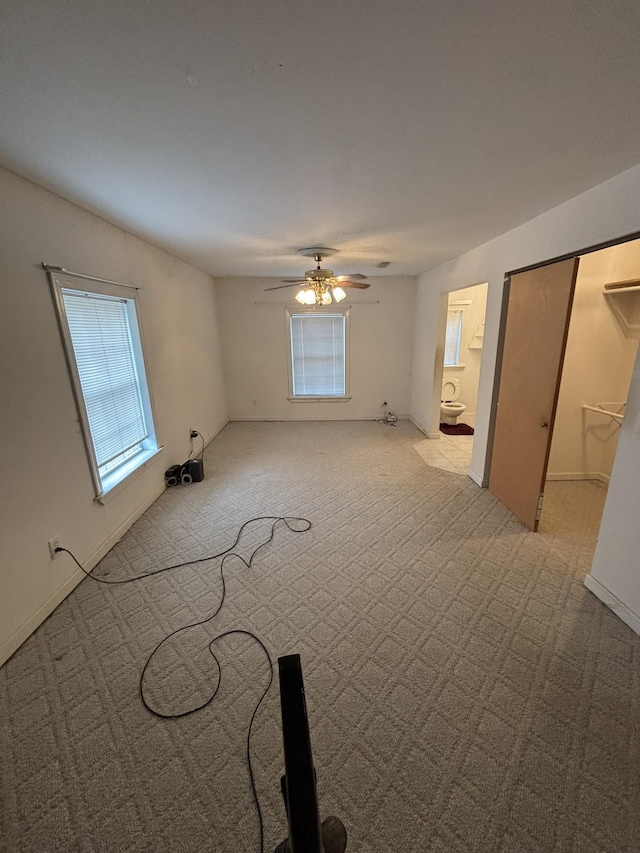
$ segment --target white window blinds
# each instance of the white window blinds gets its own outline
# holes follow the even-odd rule
[[[148,435],[131,337],[127,304],[128,300],[62,288],[61,292],[74,352],[98,467],[101,475],[138,450]]]
[[[459,364],[463,311],[460,309],[449,309],[447,316],[447,321],[445,341],[444,362],[444,366],[450,366]]]
[[[306,314],[290,316],[292,366],[293,396],[345,396],[345,316],[341,314]]]

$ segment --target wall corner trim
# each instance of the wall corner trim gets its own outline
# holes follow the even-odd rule
[[[637,634],[640,635],[640,616],[629,608],[604,586],[589,573],[584,580],[584,586],[591,592],[617,616]]]

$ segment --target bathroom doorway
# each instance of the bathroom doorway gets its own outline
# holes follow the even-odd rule
[[[442,325],[442,337],[435,374],[443,378],[436,380],[440,402],[439,431],[415,447],[428,465],[468,476],[472,455],[484,332],[484,326],[488,284],[481,283],[443,295],[446,299],[446,318]]]
[[[580,257],[570,318],[539,526],[540,532],[550,533],[575,534],[581,542],[595,544],[600,525],[640,337],[640,239],[588,253]]]

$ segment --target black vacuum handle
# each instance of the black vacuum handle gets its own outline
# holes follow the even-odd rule
[[[283,786],[289,829],[289,843],[293,853],[323,853],[315,776],[312,755],[300,655],[289,655],[278,658],[285,769],[285,782]]]

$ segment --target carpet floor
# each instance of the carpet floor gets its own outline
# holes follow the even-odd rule
[[[101,562],[94,573],[112,581],[221,551],[232,544],[242,523],[255,516],[302,516],[312,521],[310,531],[295,533],[278,524],[272,542],[258,551],[249,567],[233,556],[225,562],[226,602],[213,622],[180,634],[164,646],[145,675],[146,698],[165,714],[206,702],[218,680],[207,642],[222,631],[255,631],[273,657],[298,652],[302,658],[321,813],[338,815],[346,825],[352,853],[548,853],[631,853],[640,849],[640,639],[583,587],[595,544],[595,531],[581,521],[563,524],[560,510],[550,510],[541,534],[529,533],[500,503],[466,476],[429,467],[413,448],[422,436],[406,421],[392,429],[374,422],[230,423],[206,449],[204,482],[167,490]],[[213,614],[222,596],[219,558],[120,586],[84,580],[0,670],[3,851],[258,853],[260,834],[245,757],[248,720],[269,679],[265,655],[255,642],[237,633],[215,644],[223,675],[215,700],[201,711],[177,720],[155,718],[139,701],[139,675],[151,651],[169,632]],[[256,716],[250,751],[264,820],[265,853],[287,834],[279,784],[283,763],[277,678]],[[246,558],[269,534],[271,521],[250,524],[233,553]]]

